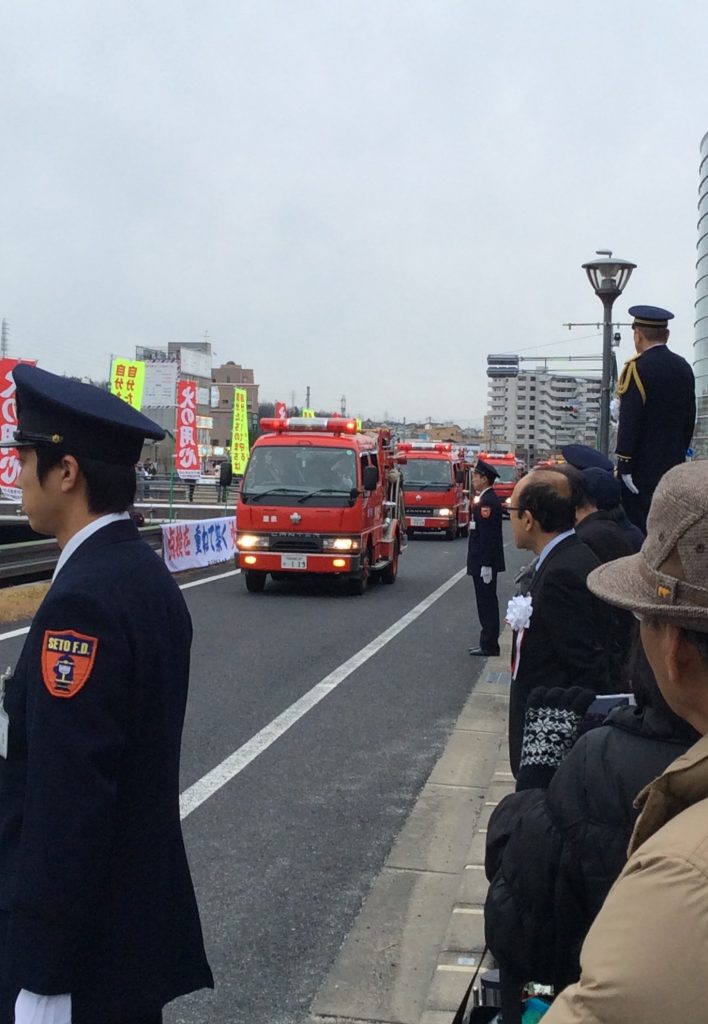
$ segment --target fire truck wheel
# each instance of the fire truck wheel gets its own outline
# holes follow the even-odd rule
[[[383,569],[380,575],[381,581],[385,584],[393,584],[396,580],[398,571],[399,549],[399,543],[397,540],[391,562]]]
[[[454,540],[458,535],[458,531],[456,526],[445,530],[445,535],[444,533],[445,540],[450,541]]]
[[[251,593],[259,593],[263,591],[266,583],[267,573],[262,571],[254,570],[245,570],[245,581],[247,591]]]
[[[367,588],[371,573],[371,554],[368,547],[361,560],[361,566],[358,576],[349,580],[349,585],[350,593],[354,595],[363,595]]]

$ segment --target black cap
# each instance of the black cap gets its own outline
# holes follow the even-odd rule
[[[16,386],[18,426],[13,440],[0,443],[0,447],[33,448],[40,446],[53,446],[65,453],[118,465],[133,465],[139,460],[145,437],[161,441],[166,434],[162,428],[124,401],[105,390],[50,373],[28,364],[18,363],[12,371]]]
[[[483,475],[493,482],[499,475],[498,471],[492,466],[481,459],[478,459],[476,464],[474,467],[474,471]]]
[[[614,468],[610,459],[599,451],[587,445],[581,444],[569,444],[561,447],[561,453],[566,462],[580,470],[584,470],[593,467],[612,473]]]
[[[660,307],[645,305],[636,305],[628,309],[628,313],[634,317],[634,321],[633,326],[667,327],[668,321],[674,318],[674,314],[667,310]]]
[[[589,496],[596,507],[600,510],[610,510],[615,508],[620,504],[621,496],[621,484],[617,478],[598,467],[590,467],[582,471],[583,479]]]

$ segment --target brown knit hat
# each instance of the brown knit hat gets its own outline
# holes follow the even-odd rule
[[[592,571],[588,577],[588,586],[592,593],[614,605],[653,617],[672,620],[676,625],[708,633],[708,460],[674,467],[663,476],[653,496],[647,522],[647,536],[640,553],[604,564]]]

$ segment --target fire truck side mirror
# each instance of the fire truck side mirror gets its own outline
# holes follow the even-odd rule
[[[465,476],[464,471],[458,468],[455,472],[455,482],[459,484],[464,482]]]
[[[363,468],[362,476],[363,490],[370,492],[375,490],[378,483],[378,470],[376,466],[368,465]]]

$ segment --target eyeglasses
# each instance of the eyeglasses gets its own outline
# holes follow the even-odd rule
[[[522,512],[523,510],[520,506],[504,505],[505,510],[511,512],[511,511],[518,512]]]

